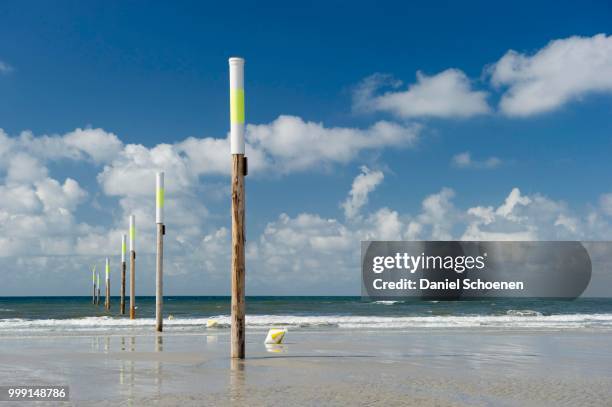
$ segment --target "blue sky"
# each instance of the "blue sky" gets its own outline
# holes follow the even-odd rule
[[[0,185],[8,191],[31,191],[37,202],[27,211],[6,204],[4,218],[2,267],[24,269],[23,277],[10,277],[0,295],[40,293],[27,282],[50,268],[57,274],[57,294],[78,294],[88,286],[74,276],[101,256],[116,255],[112,244],[127,214],[145,203],[147,194],[114,187],[117,177],[129,184],[130,168],[166,169],[168,185],[178,167],[188,175],[175,194],[176,208],[197,216],[197,221],[169,213],[169,288],[177,294],[224,294],[228,286],[224,229],[229,225],[226,170],[206,164],[223,152],[223,145],[206,144],[201,140],[224,139],[229,128],[227,58],[238,54],[246,59],[247,122],[258,127],[251,130],[254,166],[247,183],[251,294],[355,294],[359,293],[358,244],[361,238],[476,238],[507,237],[609,239],[607,224],[612,206],[607,174],[611,173],[612,54],[608,32],[612,9],[608,2],[516,2],[511,6],[494,6],[489,2],[367,3],[311,2],[297,6],[278,3],[207,4],[200,2],[18,2],[0,4],[0,126],[10,141],[18,139],[23,131],[32,131],[34,139],[70,140],[71,156],[13,141],[0,172]],[[100,129],[102,140],[118,139],[104,145],[109,154],[96,158],[74,139],[88,140],[88,135],[61,138],[77,129]],[[64,213],[56,248],[35,238],[55,231],[22,228],[24,236],[16,236],[8,225],[52,224],[56,212]],[[77,181],[79,191],[67,193],[66,203],[47,204],[41,185],[52,179],[64,186],[67,177]],[[329,129],[344,131],[354,145],[342,160],[317,155],[341,134]],[[320,134],[304,144],[304,155],[281,149],[280,142],[296,134],[308,136]],[[35,175],[25,180],[10,175],[11,156],[34,158],[25,164]],[[176,147],[192,136],[208,155],[187,157],[191,147]],[[356,96],[374,74],[386,75],[362,101]],[[397,127],[391,142],[374,125],[381,122]],[[514,198],[525,214],[498,210]],[[283,224],[300,236],[292,246],[281,232]],[[170,156],[150,152],[163,143],[175,146]],[[358,214],[348,218],[344,203],[352,199]],[[322,259],[320,264],[288,260],[293,256]],[[297,169],[295,162],[305,155],[311,161]],[[393,223],[385,229],[382,209]],[[282,259],[270,259],[270,253],[287,253]],[[145,279],[141,294],[153,287]],[[497,215],[474,209],[490,207]],[[292,119],[275,123],[282,114]],[[129,145],[142,145],[138,153]],[[143,269],[149,260],[143,252]]]

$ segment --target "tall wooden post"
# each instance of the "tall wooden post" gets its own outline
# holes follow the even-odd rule
[[[106,277],[105,282],[105,306],[106,310],[110,310],[110,265],[109,260],[110,259],[106,258],[105,277]]]
[[[125,316],[125,295],[126,273],[126,235],[124,234],[122,235],[121,254],[121,280],[120,303],[120,314]]]
[[[164,172],[158,172],[156,178],[156,215],[157,237],[157,248],[156,271],[156,331],[162,332],[163,328],[163,236],[165,233],[165,226],[163,222],[164,190]]]
[[[92,269],[92,281],[93,289],[92,298],[92,302],[95,306],[96,302],[96,283],[95,268],[95,264]]]
[[[131,215],[129,219],[129,225],[130,247],[130,319],[135,319],[135,261],[136,257],[135,246],[135,238],[136,234],[135,223],[135,215]]]
[[[245,358],[245,256],[244,252],[245,236],[245,201],[244,178],[246,174],[245,139],[244,141],[245,123],[244,94],[244,58],[229,58],[230,76],[230,120],[231,124],[230,139],[232,159],[232,172],[231,176],[232,196],[232,248],[231,271],[231,357],[241,359]]]

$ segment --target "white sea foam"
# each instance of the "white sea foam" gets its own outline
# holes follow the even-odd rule
[[[302,328],[315,328],[336,327],[342,329],[366,329],[389,328],[395,329],[416,328],[477,328],[481,327],[494,328],[574,329],[587,328],[612,329],[612,314],[577,314],[557,315],[519,314],[513,313],[504,315],[437,316],[392,317],[374,316],[302,316],[280,315],[249,315],[246,319],[247,326],[251,328],[267,328],[275,326],[288,326]],[[37,320],[15,319],[0,319],[0,332],[29,331],[55,332],[70,331],[101,331],[131,329],[147,329],[154,325],[154,319],[150,318],[131,320],[124,318],[98,317],[89,317],[74,319],[43,319]],[[174,330],[200,331],[206,329],[206,323],[209,318],[175,318],[164,321],[164,325]],[[230,318],[227,314],[210,317],[218,321],[218,325],[215,329],[229,328]]]
[[[531,310],[509,310],[505,313],[508,315],[521,316],[539,316],[543,315],[542,313],[537,311]]]

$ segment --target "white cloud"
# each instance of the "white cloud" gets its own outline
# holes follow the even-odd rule
[[[160,144],[152,148],[134,144],[128,144],[121,152],[116,155],[114,160],[107,164],[97,178],[102,187],[105,194],[113,196],[144,196],[149,195],[154,191],[155,179],[154,174],[158,171],[166,171],[166,177],[169,181],[166,190],[172,194],[192,187],[196,179],[192,168],[189,168],[187,161],[172,144]]]
[[[599,201],[600,206],[603,213],[609,216],[612,216],[612,193],[605,193],[607,194],[602,194]]]
[[[401,118],[426,117],[432,117],[449,118],[454,117],[465,118],[488,113],[490,109],[486,100],[487,92],[473,90],[468,77],[461,71],[457,69],[448,69],[435,75],[427,76],[421,72],[417,72],[417,81],[405,90],[398,90],[399,82],[390,80],[388,76],[376,74],[365,79],[356,89],[353,96],[353,108],[358,111],[387,112]],[[379,89],[386,85],[390,85],[396,89],[377,95]]]
[[[522,196],[520,190],[517,188],[513,188],[512,190],[501,206],[496,210],[496,214],[509,219],[513,219],[513,212],[515,208],[520,205],[525,206],[531,203],[531,199],[526,196]]]
[[[122,143],[116,135],[107,132],[100,128],[94,129],[81,129],[79,128],[63,136],[63,140],[66,146],[74,148],[87,154],[97,163],[107,162],[113,159],[122,149]]]
[[[75,210],[78,204],[82,203],[88,194],[79,185],[75,180],[68,178],[61,184],[55,179],[48,178],[36,183],[36,194],[42,203],[45,211],[64,210],[71,212]]]
[[[522,194],[518,188],[513,188],[502,204],[497,207],[498,208],[478,206],[467,209],[467,226],[461,238],[466,240],[562,240],[581,239],[585,236],[595,236],[599,233],[591,229],[586,222],[570,212],[564,202],[552,200],[539,194],[528,196]]]
[[[354,179],[349,195],[342,205],[343,206],[346,218],[352,218],[356,216],[361,208],[368,202],[368,194],[374,190],[382,181],[384,177],[383,173],[380,171],[372,171],[367,167],[362,165],[361,170],[363,172]]]
[[[47,135],[35,136],[31,131],[24,131],[17,137],[10,137],[0,129],[0,157],[9,152],[13,153],[22,152],[31,156],[42,162],[68,159],[77,161],[89,159],[98,164],[106,162],[114,158],[122,149],[123,145],[116,135],[99,128],[90,128],[82,129],[78,128],[73,131],[62,135]]]
[[[417,221],[423,225],[429,225],[431,229],[430,235],[433,240],[451,240],[451,231],[453,224],[453,220],[456,216],[454,206],[451,201],[455,194],[453,190],[449,188],[443,188],[440,192],[427,196],[422,203],[422,212]]]
[[[402,125],[384,121],[380,121],[366,129],[362,129],[339,127],[326,127],[321,123],[307,122],[298,117],[282,115],[271,123],[263,125],[249,125],[247,129],[247,138],[251,148],[263,152],[266,156],[266,162],[275,169],[284,173],[314,169],[338,163],[344,164],[356,158],[360,152],[368,150],[380,150],[384,148],[403,148],[411,146],[416,142],[419,127],[415,125]]]
[[[525,195],[516,187],[496,206],[474,206],[463,209],[453,205],[454,190],[443,188],[438,192],[423,198],[421,212],[413,215],[386,208],[382,208],[343,221],[310,213],[300,213],[294,217],[284,214],[268,224],[264,233],[254,242],[250,242],[252,251],[257,256],[248,256],[247,260],[259,275],[257,282],[281,281],[280,286],[290,281],[294,287],[299,280],[302,289],[321,281],[335,285],[335,290],[352,286],[352,293],[359,289],[355,273],[359,268],[360,240],[454,240],[579,240],[587,236],[591,239],[609,239],[612,234],[612,225],[605,222],[597,212],[586,213],[581,216],[574,213],[561,201],[556,201],[538,194]]]
[[[0,186],[0,192],[3,198],[0,209],[0,257],[14,256],[62,255],[71,253],[69,248],[73,246],[74,240],[80,233],[80,228],[75,219],[73,213],[77,206],[83,202],[87,194],[76,181],[69,178],[61,184],[57,180],[45,176],[40,178],[26,177],[17,184],[14,179],[8,184]]]
[[[36,181],[41,180],[47,177],[47,170],[36,158],[24,153],[17,153],[8,160],[8,168],[6,177],[7,183],[33,182]]]
[[[0,131],[0,193],[4,198],[0,203],[0,258],[2,267],[19,264],[35,274],[44,271],[39,267],[60,267],[53,256],[76,255],[70,258],[70,270],[86,269],[87,263],[108,254],[118,254],[120,236],[127,229],[127,215],[133,213],[137,216],[139,257],[142,267],[148,268],[155,248],[154,208],[154,172],[161,169],[167,172],[166,219],[169,231],[165,241],[169,275],[206,272],[205,281],[218,287],[226,287],[229,258],[228,215],[209,212],[202,176],[229,174],[228,139],[190,138],[174,144],[162,144],[152,147],[123,143],[115,136],[101,129],[77,130],[64,135],[35,137],[27,131],[13,138]],[[465,208],[457,207],[453,201],[456,192],[446,187],[423,198],[420,211],[409,213],[386,207],[369,209],[368,200],[384,180],[384,173],[363,167],[352,183],[348,196],[339,203],[346,216],[338,219],[313,213],[282,214],[270,220],[261,235],[248,235],[247,258],[250,285],[261,292],[273,281],[277,288],[286,282],[288,293],[298,293],[310,287],[318,287],[333,274],[334,278],[325,289],[332,293],[353,293],[358,282],[354,273],[358,266],[359,240],[473,239],[496,240],[610,238],[612,229],[606,214],[612,214],[612,199],[603,194],[599,206],[584,215],[573,212],[564,203],[536,194],[524,195],[517,187],[495,205],[479,202]],[[292,116],[281,116],[271,123],[248,127],[247,148],[252,170],[273,173],[314,170],[355,160],[362,151],[409,147],[417,138],[418,128],[380,122],[366,129],[329,127]],[[88,194],[75,179],[57,179],[47,165],[51,160],[76,160],[95,169],[101,192],[115,202],[106,214],[109,218],[96,224],[80,223],[75,215],[88,196],[98,195],[95,189]],[[482,165],[483,161],[473,160],[469,153],[462,164]],[[99,148],[79,143],[82,136]],[[30,260],[27,256],[35,256],[40,262]]]
[[[508,86],[500,101],[500,111],[511,116],[524,116],[551,111],[573,100],[578,100],[589,93],[600,92],[612,92],[612,36],[599,34],[592,37],[574,36],[553,41],[532,55],[523,54],[512,50],[507,52],[501,59],[490,68],[492,83],[497,86]]]
[[[500,166],[502,162],[499,158],[495,157],[490,157],[481,161],[472,159],[470,152],[462,152],[453,156],[451,162],[455,167],[462,168],[485,169],[492,169]]]

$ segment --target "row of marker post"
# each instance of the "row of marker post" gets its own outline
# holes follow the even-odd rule
[[[231,281],[231,357],[241,359],[245,358],[245,208],[245,191],[244,178],[248,173],[245,151],[245,117],[244,58],[229,58],[230,106],[230,150],[232,158],[231,185],[232,194],[231,201],[232,234]],[[158,173],[156,188],[156,219],[157,241],[156,278],[156,330],[161,332],[163,328],[163,237],[165,233],[163,218],[164,188],[164,173]],[[131,214],[129,224],[130,264],[130,318],[135,319],[135,261],[136,257],[135,246],[135,217]],[[122,255],[121,314],[125,314],[125,234],[122,238]],[[99,274],[97,276],[97,291],[95,266],[92,271],[93,275],[93,303],[99,304],[100,289]],[[107,258],[106,263],[106,307],[110,309],[110,295],[109,262]]]
[[[156,330],[161,332],[163,328],[163,236],[165,233],[165,226],[163,222],[164,190],[164,172],[158,172],[156,178],[156,219],[157,241],[156,282]],[[129,220],[129,240],[130,262],[130,302],[129,311],[130,319],[135,319],[136,315],[135,293],[136,249],[135,241],[136,237],[136,232],[135,215],[130,215]],[[125,314],[126,270],[126,235],[123,233],[121,243],[121,271],[120,312],[121,316]],[[93,295],[92,302],[95,306],[100,304],[100,292],[101,288],[99,271],[97,273],[95,264],[92,268]],[[105,301],[104,305],[106,310],[110,310],[111,306],[110,285],[110,262],[108,256],[105,262]]]

